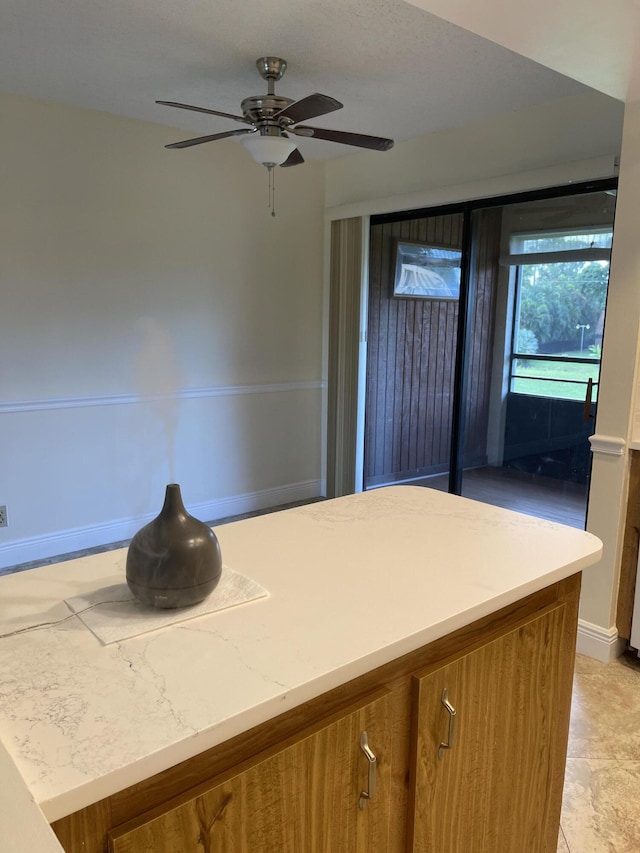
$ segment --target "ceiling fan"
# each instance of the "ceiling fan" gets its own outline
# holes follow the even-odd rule
[[[287,68],[286,60],[276,57],[261,57],[255,63],[262,78],[268,82],[267,94],[248,97],[241,102],[242,116],[170,101],[155,101],[160,104],[231,119],[251,127],[222,132],[190,139],[166,145],[168,149],[179,149],[236,136],[244,137],[242,141],[257,162],[261,163],[271,170],[276,165],[287,167],[302,164],[304,159],[289,135],[325,140],[367,149],[385,151],[391,148],[394,143],[392,139],[302,125],[301,122],[321,116],[342,108],[343,104],[331,97],[318,93],[312,94],[297,101],[275,94],[275,83],[281,79]]]

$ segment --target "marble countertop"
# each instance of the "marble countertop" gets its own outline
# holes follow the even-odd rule
[[[601,554],[601,541],[585,532],[425,488],[393,486],[216,527],[225,565],[264,585],[269,597],[105,646],[75,617],[55,626],[1,638],[0,739],[37,807],[50,822],[172,766],[280,713],[597,562]],[[70,615],[64,599],[124,582],[125,549],[0,577],[0,634]]]

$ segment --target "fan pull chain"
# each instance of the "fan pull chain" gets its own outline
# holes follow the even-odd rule
[[[268,206],[271,210],[271,216],[275,218],[275,177],[273,164],[267,166],[269,176],[268,185]]]

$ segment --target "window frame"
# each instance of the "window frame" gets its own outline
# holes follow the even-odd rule
[[[610,271],[610,249],[594,248],[581,248],[542,252],[522,253],[522,244],[525,240],[555,236],[570,236],[584,233],[591,234],[610,234],[613,238],[613,228],[597,227],[590,228],[576,228],[545,232],[533,232],[512,233],[510,240],[510,254],[501,259],[501,263],[511,266],[515,270],[513,296],[513,309],[509,358],[508,382],[507,387],[509,393],[552,399],[572,400],[577,402],[576,398],[564,397],[561,393],[550,395],[536,393],[514,388],[515,380],[536,381],[546,381],[564,385],[584,385],[586,399],[589,380],[575,379],[550,378],[545,376],[525,375],[517,374],[517,362],[522,360],[562,364],[592,364],[598,366],[597,379],[592,380],[592,400],[596,402],[599,387],[601,356],[591,357],[563,356],[550,354],[524,353],[517,351],[515,346],[519,327],[520,301],[524,266],[533,266],[537,262],[546,264],[579,262],[585,260],[606,260],[609,264],[608,275]],[[525,264],[520,261],[524,256],[530,256],[532,262]],[[552,255],[558,255],[556,260]],[[546,257],[543,262],[541,256]]]

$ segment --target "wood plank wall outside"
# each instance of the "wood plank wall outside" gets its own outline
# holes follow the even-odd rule
[[[434,472],[447,469],[451,443],[451,418],[458,318],[458,303],[447,301],[393,298],[392,292],[395,269],[395,248],[397,239],[423,242],[458,249],[462,246],[463,214],[454,214],[372,226],[370,244],[370,278],[368,312],[367,396],[365,411],[365,483],[370,484],[400,477],[409,472]]]
[[[413,476],[422,476],[448,470],[452,435],[452,414],[458,322],[458,302],[393,298],[392,292],[395,269],[395,249],[397,239],[429,243],[459,250],[462,246],[463,215],[459,213],[378,225],[371,228],[368,318],[367,394],[365,412],[365,485],[369,486]],[[473,335],[467,407],[468,440],[471,450],[486,445],[496,272],[499,246],[500,211],[483,211],[478,220],[477,248],[474,252],[474,273],[476,277],[476,295],[471,321]]]

